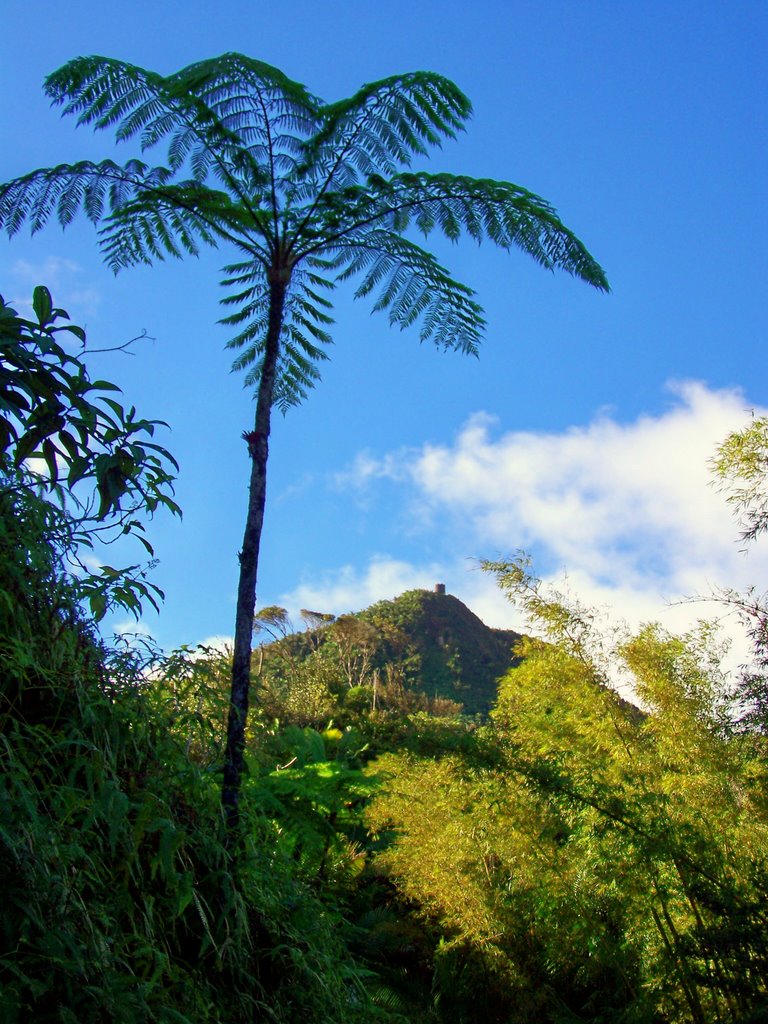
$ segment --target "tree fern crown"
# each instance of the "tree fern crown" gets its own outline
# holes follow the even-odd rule
[[[47,78],[44,91],[79,124],[112,131],[119,142],[138,144],[141,153],[163,145],[165,162],[153,166],[135,157],[122,164],[108,159],[37,170],[0,187],[0,225],[12,236],[26,221],[35,233],[54,215],[65,228],[80,211],[97,226],[103,255],[113,270],[199,252],[200,246],[227,243],[239,256],[224,268],[225,305],[232,311],[221,321],[238,329],[228,346],[238,351],[232,369],[243,370],[249,388],[260,381],[273,281],[286,284],[274,402],[284,410],[301,401],[316,381],[330,341],[331,292],[337,283],[357,278],[356,297],[372,296],[374,310],[387,312],[391,324],[404,328],[420,322],[420,337],[442,347],[476,354],[485,323],[474,294],[411,237],[437,230],[454,242],[464,233],[478,241],[486,239],[505,249],[519,247],[547,269],[561,268],[601,290],[609,290],[603,271],[545,200],[511,183],[410,170],[411,164],[463,130],[472,111],[469,101],[452,82],[434,73],[412,72],[365,85],[349,99],[327,104],[274,67],[235,52],[191,65],[167,77],[118,60],[96,56],[76,58]]]

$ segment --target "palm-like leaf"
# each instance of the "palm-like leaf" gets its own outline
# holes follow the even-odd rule
[[[70,62],[46,80],[46,92],[65,114],[75,115],[79,124],[91,124],[96,129],[114,128],[118,142],[140,136],[142,151],[168,139],[168,167],[177,172],[188,162],[195,179],[201,182],[212,172],[243,200],[254,201],[253,191],[265,190],[265,197],[292,165],[306,135],[318,125],[318,104],[305,89],[271,66],[237,54],[226,54],[217,59],[198,62],[167,78],[113,58],[85,57]]]
[[[103,216],[106,204],[110,213],[118,211],[130,201],[164,187],[172,173],[164,167],[152,168],[135,159],[122,166],[108,159],[98,163],[85,161],[72,165],[60,165],[54,168],[37,170],[0,187],[0,226],[5,228],[10,237],[27,221],[33,233],[42,229],[54,212],[62,226],[67,226],[81,209],[93,223],[98,223]]]
[[[311,252],[348,235],[384,227],[399,234],[414,226],[425,236],[437,229],[454,242],[465,232],[478,242],[487,239],[505,249],[520,248],[547,269],[563,269],[602,290],[609,290],[605,274],[575,235],[562,224],[553,207],[539,196],[511,183],[446,174],[432,175],[422,172],[399,174],[387,179],[374,175],[365,186],[354,186],[323,196],[318,209],[318,218],[324,225],[320,240],[309,240],[305,252]]]
[[[265,212],[260,217],[233,202],[227,193],[210,189],[194,181],[187,181],[148,191],[117,209],[108,217],[99,233],[101,249],[109,266],[116,272],[129,266],[161,260],[169,255],[179,258],[185,254],[199,255],[198,240],[215,247],[222,236],[258,258],[267,259],[268,218]]]
[[[547,269],[559,267],[601,289],[608,287],[602,270],[545,200],[511,183],[398,171],[463,129],[472,108],[455,84],[436,74],[421,72],[398,75],[365,86],[349,99],[326,105],[276,68],[236,53],[191,65],[167,77],[121,61],[98,56],[75,59],[46,79],[50,99],[81,124],[113,131],[120,142],[138,141],[143,151],[166,143],[166,166],[151,167],[139,160],[88,162],[37,171],[0,188],[0,224],[12,235],[26,220],[36,232],[55,214],[65,227],[81,211],[100,228],[101,250],[112,269],[199,252],[200,245],[230,242],[243,254],[243,262],[227,268],[228,305],[239,307],[223,321],[240,329],[230,345],[241,350],[234,367],[245,369],[247,386],[258,383],[268,321],[271,282],[286,281],[284,320],[280,335],[277,403],[286,408],[301,399],[318,376],[317,363],[326,357],[331,304],[322,293],[331,273],[340,281],[362,273],[357,297],[377,290],[374,309],[387,311],[391,323],[404,328],[420,320],[422,337],[443,347],[476,353],[485,321],[471,291],[453,279],[430,254],[402,236],[411,227],[426,235],[437,229],[455,242],[463,232],[506,248],[519,247]]]
[[[308,93],[305,87],[291,80],[276,68],[236,53],[228,53],[219,58],[204,61],[186,68],[168,80],[174,95],[181,98],[191,96],[209,112],[213,121],[237,140],[239,149],[248,155],[262,177],[268,171],[268,180],[280,186],[296,165],[296,155],[303,149],[304,140],[319,128],[319,101]]]
[[[307,261],[293,276],[285,302],[275,398],[275,404],[284,412],[300,403],[319,379],[318,363],[329,358],[325,348],[333,342],[327,327],[334,323],[331,314],[332,304],[323,292],[332,290],[335,282],[326,276],[328,270],[335,268],[337,262],[314,258]],[[261,378],[266,349],[270,304],[268,283],[265,279],[264,269],[258,261],[246,261],[224,268],[230,275],[222,282],[226,287],[238,289],[222,300],[225,305],[237,306],[236,311],[222,320],[223,324],[241,326],[241,331],[226,344],[228,348],[242,350],[233,363],[233,371],[245,371],[245,386],[256,386]]]
[[[355,297],[365,297],[378,288],[380,293],[373,306],[374,311],[388,310],[390,324],[405,328],[421,320],[420,340],[431,340],[442,349],[454,349],[477,355],[484,321],[481,307],[473,299],[473,291],[452,278],[432,255],[394,232],[381,229],[366,232],[358,239],[349,235],[339,247],[340,255],[345,265],[339,280],[362,274],[363,278],[355,293]]]
[[[306,197],[356,184],[374,174],[392,174],[400,167],[409,166],[413,155],[426,155],[430,146],[439,146],[443,138],[454,138],[471,113],[471,103],[453,83],[439,75],[418,72],[388,78],[365,86],[352,97],[322,108],[322,128],[307,142],[305,163],[299,168],[298,179],[309,179],[297,194]]]

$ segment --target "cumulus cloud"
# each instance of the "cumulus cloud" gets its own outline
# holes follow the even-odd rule
[[[71,260],[56,256],[49,256],[41,263],[34,264],[26,260],[16,260],[11,267],[11,275],[22,294],[12,302],[16,307],[27,312],[31,310],[31,295],[34,287],[42,284],[50,289],[55,304],[66,308],[73,317],[96,314],[100,301],[100,293],[97,289],[83,280],[83,271],[79,264]]]
[[[310,583],[303,583],[281,597],[280,603],[287,608],[292,618],[298,621],[298,611],[303,608],[339,615],[359,610],[379,600],[393,598],[406,590],[432,587],[435,582],[441,581],[444,567],[436,563],[417,565],[383,555],[373,557],[365,569],[347,565],[323,575]]]
[[[112,629],[115,636],[132,646],[144,640],[153,638],[153,634],[149,625],[142,621],[132,620],[117,621],[112,624]]]
[[[668,409],[624,423],[603,411],[589,423],[557,432],[503,431],[497,418],[479,412],[463,424],[453,442],[390,453],[379,459],[365,452],[337,482],[359,489],[386,486],[399,489],[403,503],[413,510],[415,521],[428,525],[433,550],[435,536],[445,537],[445,558],[427,568],[380,555],[365,569],[346,567],[297,592],[304,603],[323,608],[359,607],[412,586],[427,586],[444,577],[452,590],[492,625],[511,625],[513,616],[488,579],[464,559],[468,554],[495,557],[522,549],[532,551],[538,571],[551,580],[567,572],[571,590],[587,603],[609,607],[632,624],[657,618],[673,630],[716,612],[710,605],[677,605],[684,596],[709,593],[717,585],[743,588],[768,577],[768,551],[758,543],[746,556],[741,552],[735,523],[723,497],[712,485],[710,461],[726,434],[745,425],[751,412],[765,416],[767,409],[752,409],[740,390],[712,389],[701,383],[689,381],[670,385]]]
[[[222,654],[231,654],[234,646],[234,637],[226,635],[211,635],[200,641],[198,646],[211,649]]]
[[[351,466],[334,474],[333,482],[337,488],[344,489],[352,487],[359,490],[362,486],[375,480],[386,479],[401,481],[406,480],[410,476],[407,461],[404,457],[405,452],[390,453],[377,457],[367,450],[357,453]]]

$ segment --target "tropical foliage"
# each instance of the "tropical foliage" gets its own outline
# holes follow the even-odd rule
[[[93,615],[100,620],[111,607],[120,606],[138,616],[144,599],[157,607],[163,593],[147,579],[143,565],[116,568],[102,564],[96,572],[90,571],[79,556],[84,549],[128,535],[137,538],[148,556],[154,555],[143,521],[163,508],[179,516],[180,510],[172,496],[176,462],[167,450],[151,439],[162,422],[138,418],[134,406],[127,410],[115,398],[120,389],[105,380],[92,381],[81,358],[65,346],[62,336],[85,343],[84,329],[68,322],[67,312],[54,306],[49,290],[39,285],[32,296],[35,321],[24,319],[0,295],[0,471],[4,501],[18,502],[17,517],[45,515],[48,533],[56,538],[59,553],[77,570],[79,594],[87,598]],[[24,502],[28,493],[48,496],[46,501],[26,509]]]
[[[463,129],[472,110],[469,101],[450,80],[425,71],[399,75],[366,85],[349,99],[327,104],[275,68],[234,52],[164,76],[111,58],[86,56],[70,62],[46,79],[46,94],[79,124],[114,132],[118,142],[137,141],[142,152],[165,145],[166,164],[149,165],[136,157],[121,165],[109,159],[37,170],[0,187],[0,224],[12,236],[26,221],[37,232],[54,216],[65,228],[81,210],[97,226],[104,258],[114,270],[198,252],[201,245],[226,244],[238,257],[224,268],[229,314],[223,321],[239,330],[229,344],[239,352],[234,365],[257,390],[254,428],[243,433],[251,463],[248,508],[241,552],[223,802],[233,831],[236,825],[249,701],[251,638],[265,500],[268,444],[273,406],[286,410],[301,401],[319,377],[319,364],[326,358],[332,320],[329,294],[338,283],[357,277],[356,297],[374,297],[374,309],[387,311],[392,325],[421,324],[421,337],[443,348],[476,354],[485,322],[474,294],[411,237],[438,231],[454,243],[463,234],[509,249],[519,248],[547,269],[561,268],[601,290],[608,290],[603,270],[545,200],[512,183],[410,169],[413,162]]]
[[[760,1020],[766,1001],[768,954],[766,919],[768,829],[765,750],[752,734],[736,727],[733,696],[720,669],[721,653],[708,628],[680,639],[651,626],[616,643],[598,635],[589,612],[543,590],[522,561],[489,565],[544,636],[520,643],[521,662],[502,681],[491,730],[484,738],[494,757],[482,766],[454,753],[437,760],[390,753],[377,766],[391,781],[370,808],[368,821],[376,829],[396,829],[399,839],[379,856],[402,890],[447,937],[439,952],[459,975],[459,993],[450,987],[453,1020],[544,1020]],[[644,711],[624,701],[612,687],[617,679],[631,682]]]
[[[512,630],[490,629],[455,596],[414,589],[353,614],[336,617],[304,611],[305,630],[295,630],[284,608],[270,607],[257,612],[255,621],[260,640],[253,673],[258,707],[281,720],[303,725],[319,725],[329,717],[353,720],[356,712],[364,713],[368,724],[379,720],[383,729],[393,713],[427,711],[433,715],[488,714],[495,700],[498,678],[513,664],[512,646],[521,637]]]
[[[283,609],[264,609],[254,626],[272,641],[262,652],[282,719],[271,716],[266,698],[249,725],[242,802],[243,844],[235,860],[219,801],[232,653],[206,649],[107,648],[82,605],[89,596],[72,564],[74,539],[122,514],[101,509],[96,459],[105,451],[97,396],[114,392],[105,381],[92,385],[80,358],[51,347],[44,294],[37,293],[40,323],[14,317],[9,339],[24,337],[25,363],[15,348],[2,364],[11,393],[28,397],[7,407],[0,501],[0,854],[5,900],[0,935],[0,1013],[10,1022],[154,1021],[233,1024],[264,1018],[278,1022],[360,1022],[670,1024],[764,1021],[768,989],[768,827],[765,674],[768,609],[759,595],[744,595],[737,607],[751,625],[756,658],[736,687],[721,670],[722,649],[710,626],[679,638],[652,626],[624,636],[602,635],[590,610],[542,586],[523,559],[486,565],[528,616],[532,634],[517,641],[518,660],[504,674],[490,719],[461,717],[456,707],[413,706],[411,684],[372,707],[372,673],[420,672],[422,651],[410,647],[406,627],[445,596],[412,594],[342,620],[306,611],[303,631],[294,635]],[[33,475],[15,455],[55,393],[62,417],[28,452],[35,459],[45,438],[71,433],[90,469],[69,484],[67,462]],[[301,697],[322,689],[328,704],[307,723],[299,719]],[[85,400],[94,401],[93,436],[76,428]],[[138,464],[128,500],[145,480]],[[615,689],[630,683],[637,707]]]
[[[322,899],[308,866],[322,858],[328,878],[339,866],[349,811],[373,786],[355,769],[316,767],[305,782],[296,774],[249,782],[247,841],[233,873],[219,801],[226,691],[221,687],[232,660],[213,651],[178,651],[167,657],[152,651],[105,647],[82,605],[94,592],[78,571],[78,546],[103,525],[125,526],[120,500],[127,495],[131,518],[154,509],[157,496],[167,498],[166,452],[140,438],[152,423],[120,412],[108,382],[91,383],[82,360],[57,345],[50,325],[67,314],[53,310],[45,290],[35,291],[39,323],[24,321],[6,307],[3,341],[3,437],[9,440],[0,458],[0,864],[3,882],[3,911],[0,926],[0,1016],[4,1022],[170,1022],[303,1021],[375,1020],[379,1012],[367,993],[369,973],[339,939],[333,902]],[[122,444],[135,461],[121,491],[110,491],[113,507],[104,508],[100,488],[112,454]],[[73,461],[40,474],[23,468],[49,438]],[[111,575],[103,598],[132,606],[145,595],[135,579],[124,578],[116,593]],[[86,461],[86,472],[69,473],[76,457]],[[146,426],[117,436],[122,424]]]

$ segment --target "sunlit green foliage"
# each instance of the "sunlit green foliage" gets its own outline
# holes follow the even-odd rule
[[[267,608],[257,613],[255,629],[263,641],[253,660],[259,707],[269,715],[294,724],[319,726],[330,718],[364,716],[369,724],[381,718],[423,712],[442,716],[487,713],[495,697],[497,679],[512,664],[512,645],[520,636],[512,631],[490,629],[454,596],[413,589],[390,601],[381,601],[356,614],[335,617],[309,613],[305,630],[296,630],[283,608]]]
[[[432,946],[434,1012],[440,1020],[557,1021],[758,1021],[768,998],[768,809],[765,760],[760,746],[736,726],[734,694],[721,668],[722,648],[708,625],[685,637],[674,637],[651,625],[633,635],[604,634],[592,612],[541,586],[524,560],[488,565],[543,637],[524,639],[517,649],[523,660],[503,679],[491,730],[479,730],[473,754],[467,749],[430,755],[393,753],[379,758],[374,767],[384,783],[368,809],[368,823],[386,844],[377,859],[424,924],[443,937]],[[632,684],[642,712],[616,693],[615,683]]]
[[[753,541],[768,528],[768,489],[765,484],[768,477],[768,419],[756,418],[746,427],[729,435],[718,449],[712,464],[716,479],[738,517],[742,531],[742,538],[746,541]]]

